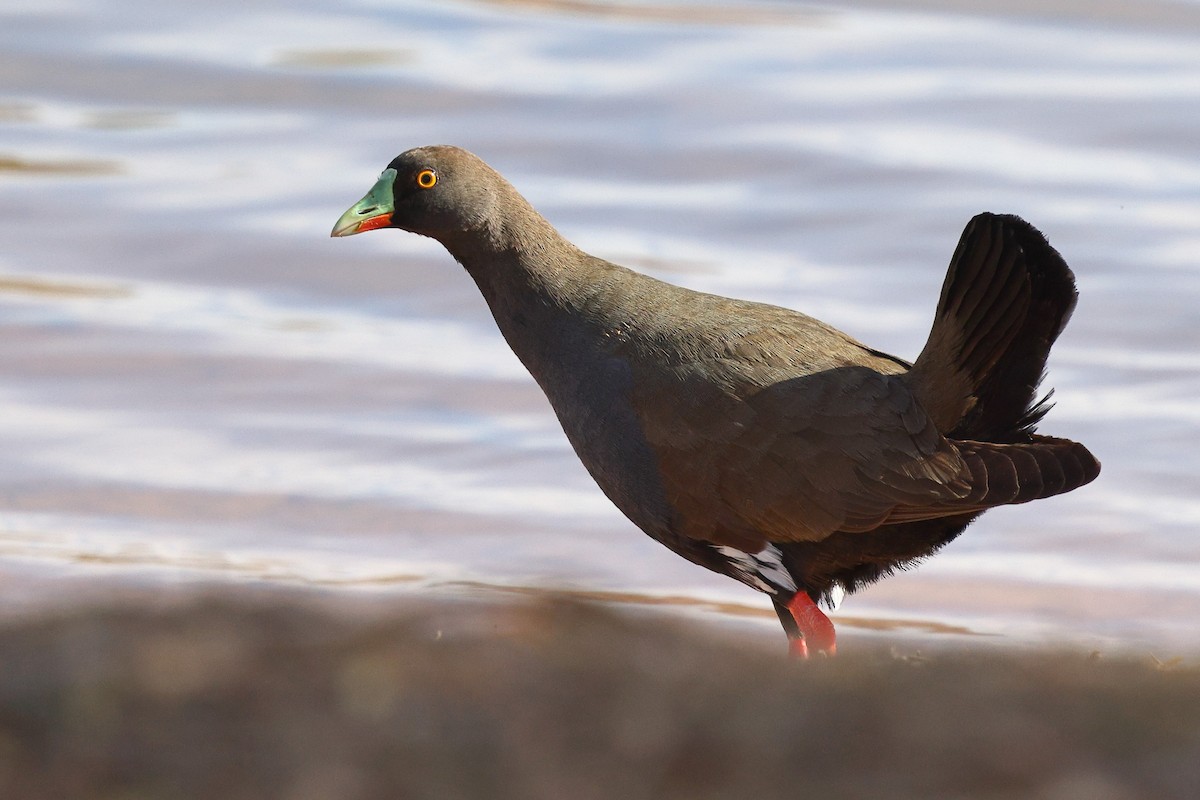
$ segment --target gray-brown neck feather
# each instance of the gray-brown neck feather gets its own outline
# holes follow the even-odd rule
[[[589,329],[603,323],[608,303],[595,303],[597,292],[605,282],[605,274],[617,270],[631,276],[635,274],[587,255],[566,240],[512,188],[505,184],[496,188],[497,197],[491,212],[477,228],[444,236],[441,241],[477,283],[501,331],[518,357],[541,383],[548,372],[558,372],[564,357],[585,355]]]

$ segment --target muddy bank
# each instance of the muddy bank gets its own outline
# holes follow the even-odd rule
[[[67,610],[35,620],[9,620],[0,632],[0,796],[27,798],[365,798],[386,797],[593,798],[852,797],[1123,798],[1190,796],[1200,781],[1200,676],[1194,658],[1165,664],[1148,655],[1125,658],[994,648],[924,652],[865,643],[828,662],[790,663],[774,639],[573,602],[358,602],[271,591],[218,599],[148,594],[119,606]]]

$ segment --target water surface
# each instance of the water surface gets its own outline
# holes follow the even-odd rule
[[[434,243],[394,231],[332,241],[327,231],[397,152],[419,144],[451,142],[478,152],[503,172],[569,237],[587,250],[685,286],[796,307],[905,358],[920,351],[947,261],[963,225],[978,210],[1019,213],[1043,229],[1077,272],[1082,301],[1049,364],[1057,405],[1042,430],[1085,441],[1105,464],[1099,482],[1069,496],[990,513],[930,563],[853,596],[836,616],[846,631],[901,628],[950,638],[967,633],[1160,649],[1200,645],[1200,313],[1200,158],[1200,3],[1015,4],[986,15],[958,2],[860,2],[829,7],[793,2],[270,2],[157,4],[135,0],[8,3],[0,16],[0,599],[14,612],[149,581],[275,581],[351,590],[474,591],[552,589],[774,624],[763,597],[685,563],[639,533],[607,503],[575,459],[540,393],[505,347],[471,281]]]

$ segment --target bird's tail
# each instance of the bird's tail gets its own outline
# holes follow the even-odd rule
[[[954,443],[971,474],[969,493],[951,501],[930,506],[898,506],[888,518],[887,523],[903,523],[976,513],[995,506],[1024,503],[1072,491],[1094,480],[1100,472],[1100,464],[1084,445],[1070,440],[1033,434],[1028,442],[1007,444],[975,441],[958,441]]]
[[[991,442],[1030,442],[1036,424],[1049,409],[1048,397],[1038,400],[1037,393],[1051,346],[1066,325],[1078,297],[1072,271],[1039,231],[1017,216],[982,213],[971,220],[964,231],[950,264],[928,341],[907,377],[940,430],[950,438]]]

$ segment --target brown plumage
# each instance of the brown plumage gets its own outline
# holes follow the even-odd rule
[[[573,447],[602,490],[637,526],[686,558],[769,593],[797,651],[834,649],[833,629],[813,602],[860,586],[941,548],[986,508],[1035,500],[1072,490],[1096,478],[1100,466],[1083,445],[1033,432],[1049,405],[1036,397],[1048,352],[1074,308],[1076,293],[1071,270],[1037,230],[1017,217],[981,213],[968,224],[951,261],[927,344],[913,365],[871,348],[812,318],[787,309],[700,293],[661,282],[584,253],[565,240],[499,174],[465,150],[444,146],[413,149],[396,158],[369,194],[339,220],[333,235],[397,226],[441,241],[476,281],[504,337],[548,396]]]

